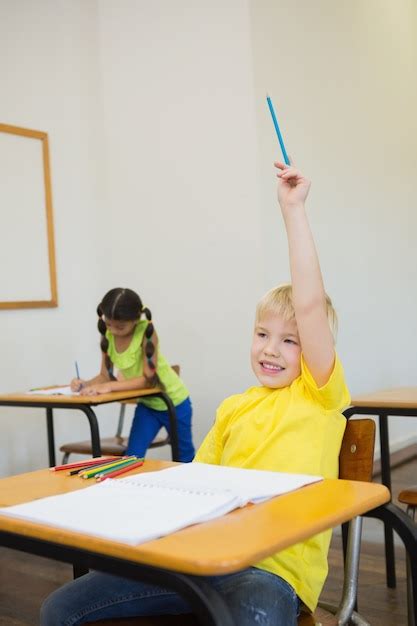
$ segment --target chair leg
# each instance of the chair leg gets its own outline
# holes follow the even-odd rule
[[[68,461],[70,454],[69,452],[65,452],[62,459],[62,463],[63,465],[68,463]]]
[[[345,568],[344,579],[344,583],[341,602],[337,614],[340,624],[348,623],[356,606],[358,583],[360,552],[362,528],[362,517],[358,516],[352,520],[349,525]]]
[[[336,615],[336,617],[340,626],[352,623],[361,626],[369,626],[369,623],[355,611],[357,598],[359,566],[362,526],[362,517],[358,516],[349,522],[348,528],[347,547],[345,558],[344,577],[343,591],[341,600],[337,609],[332,605],[320,602],[320,606]]]
[[[408,626],[415,626],[416,622],[416,616],[414,611],[414,607],[413,588],[412,580],[411,557],[407,552],[406,561],[407,589],[407,606]],[[415,507],[407,506],[407,513],[414,521],[415,517]]]
[[[125,404],[121,404],[120,409],[118,424],[116,434],[116,438],[118,438],[122,436],[124,421],[126,406]]]

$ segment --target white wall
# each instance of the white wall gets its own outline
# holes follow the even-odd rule
[[[260,151],[263,224],[263,238],[270,262],[267,266],[268,282],[288,278],[285,235],[273,228],[276,210],[268,161],[279,152],[264,100],[266,90],[273,97],[289,152],[313,181],[309,204],[311,220],[318,244],[326,286],[339,313],[339,351],[342,357],[352,395],[392,386],[417,385],[417,351],[415,347],[417,324],[417,256],[415,242],[417,227],[416,193],[417,133],[416,113],[417,107],[417,5],[410,0],[393,3],[388,0],[357,0],[347,3],[336,3],[331,0],[271,2],[267,0],[255,0],[251,4],[254,69]],[[408,418],[390,418],[392,448],[417,441],[415,421]]]
[[[264,98],[267,89],[273,97],[290,153],[314,181],[309,211],[320,250],[326,283],[340,314],[339,346],[353,394],[387,385],[416,384],[417,358],[413,349],[417,303],[414,287],[416,256],[411,240],[417,224],[414,206],[416,134],[416,11],[413,3],[361,0],[344,5],[329,0],[286,2],[228,0],[221,2],[80,0],[0,2],[0,67],[4,87],[0,107],[0,122],[48,131],[50,139],[59,296],[58,309],[1,311],[2,392],[69,380],[77,358],[83,376],[94,375],[99,360],[95,307],[102,293],[116,284],[136,288],[153,312],[165,355],[180,364],[194,401],[196,443],[208,429],[221,399],[252,384],[248,355],[254,306],[260,295],[270,286],[288,278],[285,237],[276,205],[272,162],[279,153]],[[41,411],[0,408],[0,476],[44,466],[47,462],[44,420]],[[86,418],[69,413],[56,416],[56,444],[88,436]],[[414,436],[413,420],[396,420],[391,441],[401,443]],[[115,409],[104,407],[98,412],[103,434],[112,433]]]
[[[100,41],[105,133],[108,226],[124,243],[116,247],[104,285],[127,285],[138,291],[154,314],[162,348],[171,362],[179,362],[195,406],[195,432],[197,441],[205,434],[220,401],[233,390],[252,383],[248,365],[249,337],[262,264],[256,162],[256,139],[251,66],[249,17],[245,4],[239,1],[190,3],[186,0],[121,3],[109,1],[100,2]]]

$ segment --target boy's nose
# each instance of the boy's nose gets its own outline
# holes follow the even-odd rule
[[[277,347],[273,346],[266,346],[264,350],[264,352],[265,356],[278,357],[279,355],[279,351]]]

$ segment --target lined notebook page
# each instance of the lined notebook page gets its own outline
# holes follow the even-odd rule
[[[222,467],[197,463],[190,463],[155,472],[139,474],[121,479],[110,479],[82,490],[41,499],[27,503],[0,509],[1,514],[41,523],[135,545],[169,534],[187,526],[216,518],[250,502],[257,502],[295,489],[322,479],[316,476],[297,475]]]
[[[244,504],[251,502],[255,503],[299,488],[305,485],[322,480],[322,477],[309,475],[284,473],[269,471],[238,468],[207,464],[195,462],[196,463],[178,465],[160,472],[153,472],[142,476],[144,481],[154,484],[160,483],[164,484],[171,483],[198,489],[203,488],[217,489],[222,488],[227,488],[240,497]]]

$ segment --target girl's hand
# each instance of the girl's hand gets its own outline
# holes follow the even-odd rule
[[[82,395],[90,396],[111,393],[113,390],[111,381],[106,383],[101,383],[85,387],[82,391]]]
[[[275,162],[274,165],[279,170],[277,174],[278,180],[278,187],[277,192],[278,200],[282,210],[285,210],[297,205],[304,204],[309,192],[310,185],[310,181],[305,178],[293,165],[289,166],[281,162]]]
[[[76,378],[71,381],[70,386],[71,390],[75,392],[79,392],[85,385],[85,381],[81,379],[77,378]]]

